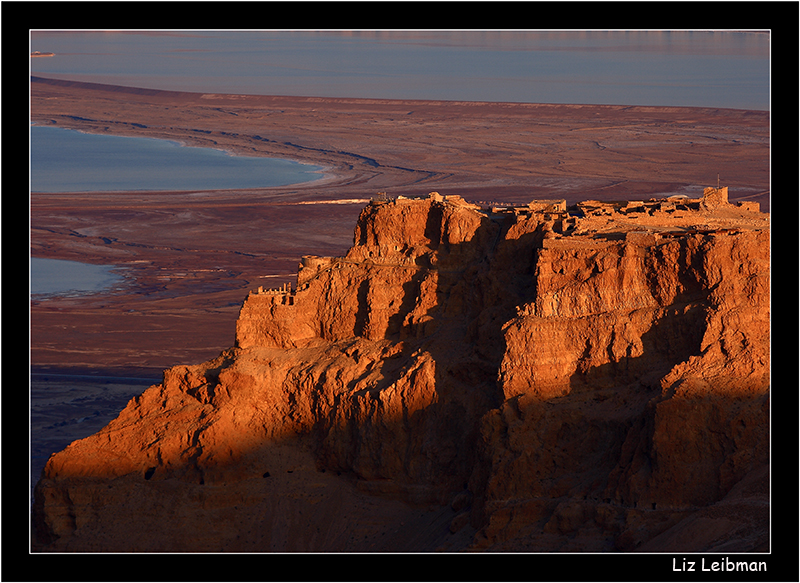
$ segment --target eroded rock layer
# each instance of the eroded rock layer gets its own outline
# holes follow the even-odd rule
[[[523,208],[483,209],[454,196],[372,201],[360,214],[351,248],[344,257],[303,257],[294,287],[252,291],[245,300],[237,323],[235,345],[207,363],[167,369],[162,382],[133,400],[107,428],[51,457],[34,492],[35,549],[49,551],[222,551],[525,550],[530,551],[763,550],[768,543],[770,240],[768,217],[755,208],[727,203],[727,190],[708,189],[701,200],[680,198],[615,204],[586,202],[568,209],[562,201],[535,201]],[[716,528],[697,529],[700,519]]]

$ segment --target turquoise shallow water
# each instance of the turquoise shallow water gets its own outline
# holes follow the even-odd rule
[[[31,126],[31,165],[30,182],[32,192],[64,192],[146,190],[205,190],[274,187],[316,180],[322,177],[318,167],[281,159],[234,156],[222,151],[206,148],[186,147],[174,142],[156,139],[89,134],[62,128]]]

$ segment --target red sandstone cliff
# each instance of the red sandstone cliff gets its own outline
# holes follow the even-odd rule
[[[235,345],[210,362],[165,370],[163,382],[134,399],[107,428],[51,457],[35,490],[34,525],[37,551],[199,551],[522,550],[533,551],[764,550],[768,542],[769,389],[769,226],[764,214],[707,199],[696,204],[668,202],[567,209],[557,203],[493,212],[435,193],[428,198],[373,202],[361,212],[350,251],[341,258],[303,257],[295,290],[251,292],[240,309]]]

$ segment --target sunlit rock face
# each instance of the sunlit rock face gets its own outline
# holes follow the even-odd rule
[[[422,199],[375,200],[363,209],[345,257],[302,257],[295,286],[254,290],[245,298],[237,323],[235,345],[208,362],[169,368],[162,381],[135,399],[106,428],[52,456],[36,488],[34,510],[35,549],[46,551],[278,551],[444,550],[627,551],[680,539],[675,530],[732,496],[753,512],[723,528],[730,550],[756,550],[768,541],[768,506],[735,488],[746,479],[767,491],[769,451],[769,223],[759,210],[729,204],[716,188],[699,200],[669,200],[610,205],[584,203],[568,210],[562,201],[536,201],[522,208],[488,209],[434,193]],[[446,509],[427,537],[386,535],[420,505]],[[686,552],[710,549],[719,542],[699,535],[688,538]],[[393,511],[375,512],[375,499],[391,500]]]

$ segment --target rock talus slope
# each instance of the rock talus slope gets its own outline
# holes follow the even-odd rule
[[[484,209],[452,196],[374,201],[361,211],[350,250],[344,257],[303,257],[294,289],[255,290],[245,298],[237,324],[235,345],[208,362],[165,370],[163,381],[136,398],[106,428],[52,456],[36,486],[33,516],[36,551],[249,551],[476,550],[563,551],[710,550],[764,550],[768,544],[769,382],[769,224],[765,214],[714,200],[716,190],[698,201],[656,201],[635,206],[582,204],[570,209],[558,200],[512,209]],[[409,533],[411,509],[426,508]]]

